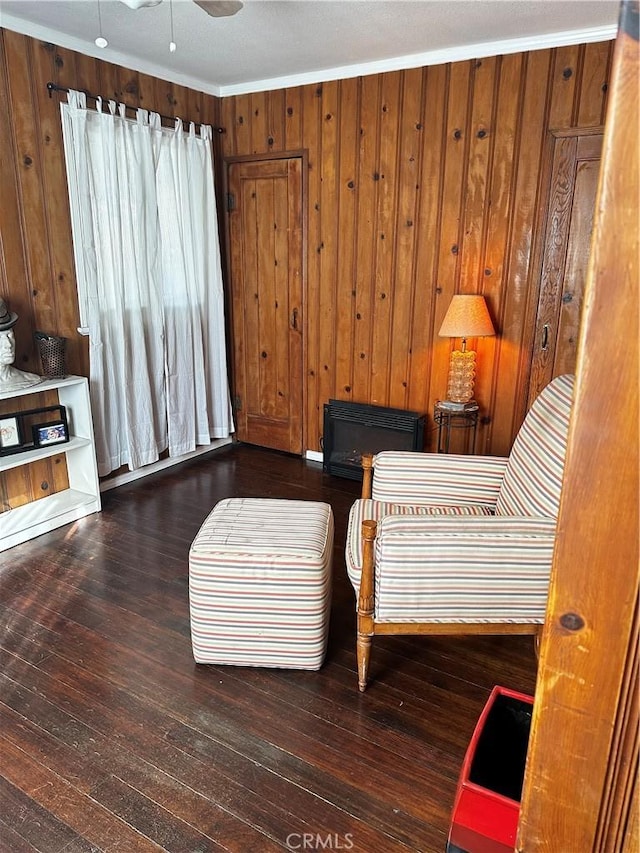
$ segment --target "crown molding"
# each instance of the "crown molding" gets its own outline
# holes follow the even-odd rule
[[[110,47],[99,48],[93,43],[64,33],[51,28],[29,22],[0,10],[0,27],[20,33],[45,42],[130,69],[163,80],[208,94],[221,97],[220,86],[188,75],[184,75],[169,68],[122,53]]]
[[[400,70],[515,53],[579,44],[614,40],[617,33],[617,25],[604,27],[590,28],[553,33],[540,36],[531,36],[442,49],[353,65],[343,66],[299,74],[219,87],[219,96],[224,97],[285,88]]]
[[[158,64],[138,59],[109,47],[102,49],[87,41],[21,19],[3,12],[0,21],[1,27],[99,59],[113,63],[169,82],[222,98],[237,95],[274,90],[413,68],[570,45],[613,40],[617,32],[617,26],[590,28],[454,47],[363,63],[329,68],[303,73],[226,85],[222,85],[180,73]]]

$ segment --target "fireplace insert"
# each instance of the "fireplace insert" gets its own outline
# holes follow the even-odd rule
[[[422,451],[426,416],[413,411],[334,400],[330,400],[324,407],[323,469],[330,474],[358,480],[362,479],[361,457],[363,453],[375,453],[384,450]]]

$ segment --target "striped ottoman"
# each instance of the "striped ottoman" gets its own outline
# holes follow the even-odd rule
[[[231,498],[219,502],[204,522],[191,546],[189,557],[189,588],[192,647],[196,663],[205,663],[307,669],[320,669],[326,652],[331,594],[331,575],[334,527],[331,507],[327,503],[293,500]]]

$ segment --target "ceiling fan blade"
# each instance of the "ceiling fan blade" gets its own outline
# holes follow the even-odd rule
[[[243,8],[243,3],[238,0],[193,0],[196,4],[211,16],[216,17],[225,17],[234,15]]]

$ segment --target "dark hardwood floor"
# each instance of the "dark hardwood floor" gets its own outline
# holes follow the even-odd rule
[[[0,853],[164,850],[180,853],[212,851],[353,850],[362,853],[443,852],[458,773],[472,730],[493,685],[499,684],[528,693],[534,690],[536,663],[531,638],[375,638],[370,686],[363,696],[356,690],[354,597],[346,576],[343,553],[347,513],[360,484],[324,474],[320,464],[239,444],[103,494],[103,512],[0,554]],[[319,673],[195,665],[191,654],[188,611],[188,548],[215,501],[227,496],[264,496],[322,500],[331,503],[336,521],[333,600],[327,660]]]

